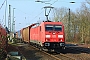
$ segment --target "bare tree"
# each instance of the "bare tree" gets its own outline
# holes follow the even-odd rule
[[[90,8],[88,7],[86,7],[88,6],[84,3],[83,2],[81,6],[79,10],[79,7],[77,11],[76,9],[76,12],[72,12],[70,9],[70,14],[68,8],[55,8],[53,12],[53,18],[54,16],[53,20],[55,21],[59,21],[63,22],[64,26],[65,26],[65,30],[66,40],[69,40],[73,42],[77,42],[90,43]],[[88,4],[90,1],[88,0],[87,0]],[[70,40],[69,37],[68,36],[70,36]]]
[[[90,11],[88,7],[87,7],[85,3],[82,3],[82,5],[80,9],[81,10],[78,10],[76,14],[78,15],[76,15],[78,18],[79,24],[78,25],[79,29],[77,30],[79,30],[79,34],[81,42],[82,42],[86,43],[89,39],[90,35],[89,30],[90,32],[90,25],[89,27],[90,20],[89,16],[90,14],[89,10]]]
[[[86,0],[87,3],[90,4],[90,0]]]

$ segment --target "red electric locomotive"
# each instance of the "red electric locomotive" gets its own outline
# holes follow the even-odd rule
[[[64,25],[63,26],[62,22],[42,22],[39,26],[32,28],[30,28],[30,42],[33,43],[38,46],[41,47],[49,49],[59,49],[57,48],[61,49],[65,48],[65,38]]]

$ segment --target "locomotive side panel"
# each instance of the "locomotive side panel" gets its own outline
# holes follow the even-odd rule
[[[34,28],[31,28],[30,31],[30,42],[31,42],[40,46],[43,46],[42,42],[43,43],[45,39],[44,35],[45,36],[44,23],[41,23],[40,25]]]
[[[38,32],[37,34],[38,38],[37,36],[38,41],[37,39],[38,42],[39,47],[40,46],[44,45],[42,44],[43,40],[42,38],[44,35],[42,32],[42,28],[41,24],[38,28],[38,29],[37,33]]]
[[[35,43],[33,44],[38,44],[39,36],[39,27],[35,27],[37,28],[31,28],[30,31],[30,42]]]
[[[40,28],[40,45],[43,46],[43,44],[45,41],[45,30],[44,23],[45,22],[41,23]]]

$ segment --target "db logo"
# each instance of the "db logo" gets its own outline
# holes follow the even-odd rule
[[[52,35],[53,38],[56,38],[56,35]]]

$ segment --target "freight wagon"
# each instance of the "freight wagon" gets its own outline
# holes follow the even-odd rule
[[[22,31],[22,38],[23,42],[28,43],[30,42],[30,34],[28,33],[30,33],[29,29],[31,28],[27,27],[25,28],[23,28]]]
[[[30,43],[30,31],[31,27],[35,25],[36,24],[38,24],[36,23],[34,24],[33,24],[29,26],[22,29],[21,29],[22,41],[25,43]]]
[[[15,38],[19,41],[22,41],[22,30],[18,30],[15,34]]]

